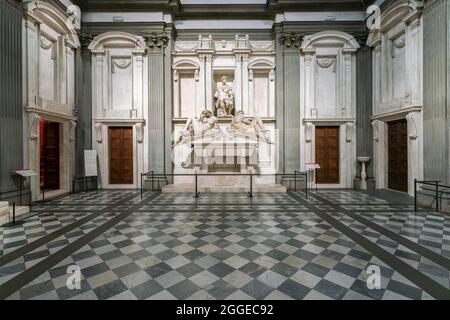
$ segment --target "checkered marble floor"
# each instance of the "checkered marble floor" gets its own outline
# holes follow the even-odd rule
[[[4,299],[272,299],[434,299],[433,291],[426,285],[421,286],[411,275],[390,266],[386,261],[352,239],[350,235],[335,228],[329,221],[341,222],[347,230],[354,230],[391,255],[414,266],[417,273],[449,290],[449,270],[346,215],[344,210],[352,210],[388,229],[398,221],[403,222],[402,228],[411,228],[411,221],[422,220],[421,228],[413,228],[418,235],[416,243],[427,248],[420,237],[429,237],[430,227],[442,221],[440,251],[444,260],[448,248],[447,217],[423,211],[412,219],[409,205],[400,205],[365,193],[350,191],[319,191],[318,195],[326,198],[328,203],[312,196],[306,199],[302,193],[288,194],[257,194],[252,199],[243,194],[201,194],[199,199],[189,194],[167,194],[145,193],[142,200],[137,191],[99,191],[78,194],[36,206],[32,215],[23,226],[11,229],[0,228],[2,251],[0,257],[0,290],[13,287]],[[81,288],[72,290],[67,288],[68,266],[78,266],[81,271]],[[368,267],[376,265],[381,269],[381,288],[372,290],[367,287]],[[326,222],[319,216],[318,211],[327,214]],[[28,247],[40,238],[40,246]],[[335,205],[342,207],[342,213],[336,210]],[[65,227],[68,231],[54,234]],[[17,254],[18,250],[26,250],[23,255]]]

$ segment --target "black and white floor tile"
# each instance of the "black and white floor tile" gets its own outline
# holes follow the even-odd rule
[[[450,230],[448,216],[422,210],[415,214],[410,204],[394,203],[370,194],[353,191],[321,191],[306,198],[302,192],[283,194],[256,194],[252,199],[243,194],[201,194],[198,199],[189,194],[164,194],[146,192],[141,200],[139,191],[125,191],[104,191],[81,193],[34,206],[32,213],[23,226],[10,229],[0,228],[0,297],[4,299],[263,299],[437,299],[450,295],[449,270],[446,266],[449,261]],[[68,267],[75,265],[81,269],[81,288],[72,290],[67,287]],[[369,266],[378,266],[381,272],[381,289],[368,289]],[[376,224],[381,230],[357,220],[350,214],[356,214]],[[385,230],[394,232],[418,247],[390,237]],[[411,267],[407,272],[400,267],[405,262]],[[354,236],[355,230],[365,241]]]

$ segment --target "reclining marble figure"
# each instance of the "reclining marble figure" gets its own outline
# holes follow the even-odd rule
[[[180,136],[176,143],[172,146],[174,147],[191,143],[194,139],[203,139],[208,138],[215,139],[221,137],[223,133],[222,132],[217,122],[217,119],[210,110],[204,110],[201,114],[199,118],[195,117],[188,119],[184,128],[182,131]]]
[[[252,138],[258,141],[261,141],[268,144],[273,144],[269,135],[269,131],[264,127],[262,120],[258,117],[246,117],[243,111],[237,111],[235,117],[231,121],[227,129],[228,134],[230,134],[234,136],[239,135]]]

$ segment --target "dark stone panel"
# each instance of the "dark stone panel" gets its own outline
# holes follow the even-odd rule
[[[23,167],[23,129],[22,118],[23,112],[22,95],[22,14],[20,9],[15,1],[0,1],[0,100],[0,157],[1,161],[0,168],[0,193],[15,190],[17,189],[19,180],[12,176],[13,171]],[[0,197],[0,199],[13,194],[6,194]]]
[[[296,170],[300,170],[300,98],[299,94],[300,82],[300,55],[297,49],[291,51],[285,52],[284,57],[284,138],[284,164],[286,173],[292,173]]]
[[[80,177],[84,176],[84,150],[88,150],[92,149],[92,90],[91,57],[91,52],[85,47],[83,47],[77,51],[76,58],[76,64],[75,68],[76,72],[75,76],[76,80],[75,91],[76,106],[75,106],[78,116],[78,120],[76,129],[75,152],[75,173],[76,177]]]
[[[436,0],[427,2],[424,14],[424,107],[424,173],[425,179],[440,180],[447,183],[450,183],[449,150],[449,126],[448,101],[449,97],[448,86],[449,81],[448,72],[450,67],[449,60],[449,49],[450,41],[448,31],[450,25],[448,20],[449,8],[449,0]]]
[[[173,173],[172,148],[172,143],[173,129],[172,125],[173,107],[173,95],[172,62],[172,52],[174,44],[174,30],[173,26],[169,26],[165,31],[168,38],[168,43],[165,49],[165,53],[164,66],[165,70],[164,75],[164,95],[165,93],[164,106],[165,111],[164,118],[164,134],[165,138],[164,145],[164,152],[165,156],[164,161],[164,173]],[[172,176],[169,179],[170,184],[172,181]]]
[[[280,25],[276,25],[274,31],[275,29],[275,47],[276,55],[275,59],[276,67],[275,87],[276,85],[275,96],[275,109],[277,122],[276,123],[277,135],[278,151],[279,149],[278,157],[280,160],[278,163],[278,173],[284,173],[284,162],[280,159],[284,159],[284,146],[283,142],[284,138],[284,118],[283,114],[284,96],[284,62],[283,51],[284,49],[281,38],[282,36],[282,28]]]
[[[372,50],[368,47],[363,47],[356,53],[356,114],[357,152],[356,156],[364,156],[371,157],[372,161],[368,164],[367,168],[368,178],[373,178],[373,132],[371,124],[372,106]],[[361,169],[359,163],[358,166],[357,175],[360,175]]]

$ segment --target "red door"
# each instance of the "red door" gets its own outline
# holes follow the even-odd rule
[[[40,159],[41,166],[40,171],[43,176],[41,179],[44,189],[49,190],[55,190],[60,188],[60,163],[59,140],[59,123],[45,121],[43,124],[42,141],[42,145]]]

